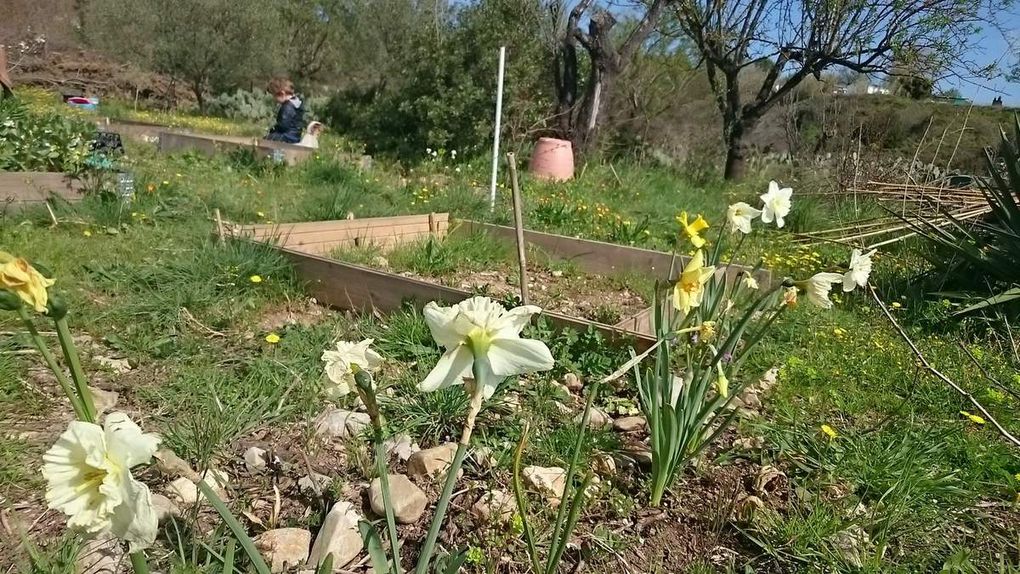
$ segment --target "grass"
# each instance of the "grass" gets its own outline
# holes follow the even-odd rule
[[[489,213],[486,195],[475,191],[487,170],[485,162],[463,163],[461,172],[381,165],[362,173],[340,161],[349,143],[328,139],[318,158],[297,168],[277,169],[229,158],[159,157],[151,147],[128,142],[138,195],[130,205],[88,200],[56,210],[61,223],[53,228],[45,210],[8,215],[0,229],[0,245],[56,271],[58,288],[71,302],[70,326],[95,344],[82,344],[86,356],[127,356],[137,368],[118,377],[87,365],[99,384],[119,389],[123,407],[194,465],[231,466],[251,436],[300,428],[322,410],[320,353],[336,338],[371,337],[389,363],[378,379],[394,393],[382,404],[391,432],[406,431],[425,448],[457,437],[466,400],[458,389],[423,395],[412,390],[441,354],[419,312],[410,308],[384,317],[330,313],[304,321],[279,320],[307,306],[295,272],[272,250],[246,243],[221,244],[212,237],[214,209],[232,223],[267,223],[447,211],[456,216],[507,224],[508,191],[501,187],[496,212]],[[763,438],[763,449],[748,456],[723,448],[711,468],[770,463],[783,469],[791,482],[790,499],[742,523],[711,519],[741,553],[735,571],[918,572],[1015,572],[1019,549],[1015,534],[1020,463],[989,426],[974,424],[958,413],[971,405],[918,368],[914,358],[866,297],[837,294],[837,308],[824,314],[801,304],[766,340],[742,373],[749,378],[779,364],[779,385],[764,398],[763,416],[740,423],[739,434]],[[689,180],[684,173],[637,165],[589,165],[576,181],[559,185],[524,180],[526,219],[531,228],[658,249],[672,248],[680,210],[706,214],[713,242],[728,202],[755,199],[762,181],[732,186]],[[541,320],[524,332],[549,344],[557,364],[547,375],[507,380],[499,396],[481,412],[477,444],[490,448],[498,466],[483,472],[488,480],[505,481],[511,453],[528,420],[532,429],[525,464],[561,465],[577,430],[555,403],[570,401],[551,381],[575,372],[588,382],[609,374],[630,357],[626,348],[611,347],[597,332],[557,332]],[[1016,389],[1017,365],[1002,347],[1003,335],[978,324],[947,326],[942,302],[924,298],[917,248],[907,244],[884,251],[876,262],[873,282],[885,298],[901,304],[895,313],[937,366],[972,392],[1010,429],[1019,427],[1013,397],[978,375],[957,341],[963,340],[995,378]],[[0,434],[0,496],[4,502],[40,497],[35,458],[46,445],[19,438],[12,421],[51,417],[55,402],[28,374],[35,362],[18,336],[0,335],[0,406],[7,415]],[[365,248],[335,254],[368,265],[380,255],[396,268],[435,277],[508,265],[514,257],[499,243],[475,236],[417,243],[388,254]],[[847,251],[839,246],[798,247],[788,234],[772,232],[747,243],[745,261],[763,258],[776,274],[800,277],[846,264]],[[631,521],[642,505],[641,472],[615,477],[589,504],[586,516],[601,526],[605,515]],[[791,230],[846,220],[850,206],[796,200]],[[46,545],[35,558],[11,551],[31,571],[60,571],[73,547],[59,541]],[[605,559],[639,544],[636,533],[594,531],[585,534]],[[634,407],[634,390],[627,380],[597,406],[616,415]],[[356,485],[373,465],[351,455],[336,482]],[[613,432],[594,432],[588,451],[616,453],[624,446]],[[216,536],[183,530],[181,547],[221,547]],[[513,532],[477,534],[513,554],[520,548]],[[168,573],[203,571],[180,555],[161,564]],[[651,292],[646,277],[613,278],[641,293]],[[700,491],[673,493],[678,507],[687,508]],[[687,565],[687,572],[720,571],[704,560]],[[333,451],[322,446],[309,449],[314,462]],[[0,331],[15,332],[17,324],[3,314]],[[838,430],[832,441],[820,432],[822,423]],[[648,571],[684,571],[666,562]],[[696,484],[706,470],[691,471],[687,483]],[[282,338],[277,345],[263,339],[270,330]]]

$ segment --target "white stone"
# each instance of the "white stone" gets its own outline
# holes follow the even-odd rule
[[[121,565],[126,565],[127,561],[121,544],[116,538],[102,535],[94,539],[87,541],[79,551],[76,560],[76,571],[82,574],[119,574],[127,569]]]
[[[615,475],[617,470],[615,461],[612,456],[606,453],[601,453],[593,457],[591,464],[592,470],[599,475],[609,477]]]
[[[570,391],[575,393],[579,392],[583,389],[583,385],[580,379],[576,374],[572,373],[567,373],[564,377],[564,384],[566,388]]]
[[[557,506],[562,498],[566,487],[566,471],[558,467],[546,467],[530,466],[523,469],[523,477],[526,484],[532,489],[546,497],[551,506]]]
[[[308,559],[311,535],[308,530],[297,528],[281,528],[264,532],[254,539],[255,546],[261,551],[264,557],[269,564],[272,573],[281,573],[304,563]]]
[[[430,479],[445,475],[452,463],[458,447],[456,443],[447,443],[439,446],[414,453],[407,461],[407,472],[409,476],[419,479]]]
[[[218,469],[208,469],[203,475],[202,481],[223,501],[229,500],[229,495],[227,489],[230,482],[230,477],[225,471]]]
[[[588,424],[589,428],[596,429],[604,429],[609,427],[614,423],[610,416],[600,409],[594,407],[590,409]],[[583,412],[575,417],[573,422],[576,424],[580,424],[583,419]]]
[[[346,501],[338,501],[331,509],[327,515],[314,541],[308,559],[308,566],[317,567],[324,561],[328,554],[333,553],[333,572],[338,572],[359,555],[363,548],[363,542],[358,525],[362,518],[353,505]]]
[[[154,456],[156,460],[156,468],[165,475],[171,477],[181,476],[196,481],[198,480],[198,475],[191,467],[188,463],[176,455],[173,451],[164,448],[157,451]]]
[[[93,359],[100,365],[105,367],[118,374],[123,374],[132,370],[128,360],[126,359],[117,359],[112,357],[98,356]]]
[[[368,414],[349,411],[335,408],[331,406],[316,418],[314,425],[316,435],[330,439],[344,439],[357,434],[369,426],[371,422]]]
[[[614,429],[619,432],[636,432],[645,430],[647,425],[646,419],[644,417],[636,416],[629,416],[616,419],[613,424]]]
[[[112,411],[115,408],[119,398],[119,394],[114,391],[109,391],[90,386],[89,391],[92,396],[97,413],[101,414]]]
[[[184,505],[189,506],[193,505],[198,501],[199,493],[196,485],[193,481],[186,477],[179,477],[170,483],[167,488],[167,495],[171,498]]]
[[[500,490],[494,490],[484,493],[481,498],[472,506],[471,511],[472,516],[480,523],[504,523],[510,520],[513,516],[516,510],[516,503],[513,497],[504,491]]]
[[[401,434],[388,438],[384,444],[388,453],[395,456],[402,461],[406,461],[415,453],[421,450],[419,445],[407,434]]]
[[[180,517],[180,510],[176,504],[166,496],[154,492],[151,496],[152,504],[156,514],[158,522],[162,522],[172,517]]]
[[[264,449],[253,446],[247,449],[244,454],[243,457],[247,471],[251,474],[258,474],[264,471],[267,466],[265,456],[266,452]]]
[[[390,501],[393,507],[395,517],[398,522],[405,524],[416,522],[424,512],[427,502],[426,494],[405,476],[392,474],[387,476],[390,495]],[[383,501],[380,478],[376,478],[371,483],[369,490],[369,497],[370,505],[374,513],[379,516],[385,516],[385,508]]]
[[[313,473],[310,475],[306,475],[298,479],[297,483],[300,490],[303,491],[313,492],[320,491],[329,486],[332,481],[331,477],[317,473]]]

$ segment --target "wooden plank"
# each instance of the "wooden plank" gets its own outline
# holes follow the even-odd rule
[[[524,230],[526,242],[545,251],[549,256],[571,262],[587,273],[606,274],[635,273],[645,275],[652,274],[654,278],[664,280],[673,279],[678,271],[690,258],[679,255],[672,277],[668,277],[674,256],[669,253],[597,241],[575,238],[530,230]],[[510,227],[465,220],[459,220],[453,231],[485,232],[509,243],[515,241],[515,230]],[[723,268],[725,273],[732,277],[751,269],[743,265],[731,264]],[[766,270],[760,270],[754,274],[759,283],[765,287],[771,284],[771,273]]]
[[[655,337],[653,321],[654,321],[654,308],[650,306],[629,317],[625,318],[613,326],[617,328],[644,334],[650,337]]]
[[[366,312],[391,312],[400,309],[407,301],[419,308],[429,301],[437,301],[450,304],[472,297],[473,293],[386,272],[341,262],[290,248],[278,248],[293,264],[311,296],[321,303],[335,307]],[[554,312],[544,312],[545,316],[556,326],[584,330],[592,327],[604,334],[610,341],[633,344],[639,351],[647,349],[655,340],[645,335],[582,319],[570,317]]]
[[[316,234],[294,235],[288,235],[280,238],[282,246],[305,245],[316,245],[320,244],[351,241],[359,244],[367,244],[377,240],[396,239],[403,243],[408,243],[431,236],[432,232],[425,223],[388,228],[351,229],[334,232],[324,232]],[[441,227],[436,230],[436,236],[444,236],[447,228]]]
[[[379,217],[360,219],[349,219],[279,224],[259,224],[242,226],[237,229],[243,232],[253,232],[258,236],[259,232],[272,231],[272,232],[283,231],[290,235],[328,231],[336,231],[346,229],[358,229],[395,226],[409,224],[428,223],[429,214],[412,215]],[[437,224],[449,223],[450,219],[448,213],[434,214]]]
[[[193,150],[206,155],[214,155],[229,152],[240,149],[251,149],[258,157],[267,158],[273,158],[276,151],[283,151],[283,162],[289,165],[294,165],[312,157],[317,150],[297,145],[239,136],[215,136],[199,134],[189,134],[165,131],[160,133],[159,150],[164,153]]]
[[[71,179],[65,174],[57,172],[0,172],[0,204],[16,204],[20,205],[39,204],[51,199],[55,196],[67,201],[79,201],[82,197],[81,193],[82,187],[80,182]]]

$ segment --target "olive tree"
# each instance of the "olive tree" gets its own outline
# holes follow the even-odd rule
[[[674,5],[675,24],[690,40],[697,56],[702,60],[723,121],[723,136],[727,150],[725,177],[733,180],[745,174],[749,136],[765,113],[806,78],[830,69],[845,69],[864,74],[894,74],[897,66],[909,61],[912,76],[930,78],[965,65],[964,54],[969,54],[989,6],[981,0],[682,0]],[[742,90],[741,81],[755,75],[741,73],[754,65],[768,70],[749,91]]]

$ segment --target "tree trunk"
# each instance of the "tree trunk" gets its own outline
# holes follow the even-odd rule
[[[724,179],[728,181],[734,181],[743,179],[747,170],[747,160],[750,153],[750,144],[747,139],[754,127],[754,122],[746,119],[732,121],[726,138],[727,154],[724,172]]]

